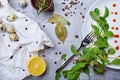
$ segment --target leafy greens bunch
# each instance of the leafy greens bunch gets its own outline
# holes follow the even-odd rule
[[[115,52],[114,48],[111,47],[108,42],[108,38],[113,37],[113,32],[109,31],[109,24],[108,24],[106,19],[109,15],[109,11],[107,7],[105,7],[104,15],[102,17],[100,14],[100,10],[97,8],[96,8],[92,11],[90,13],[91,18],[96,22],[96,26],[95,24],[91,24],[91,28],[92,28],[96,35],[96,39],[93,44],[94,45],[92,45],[88,47],[83,49],[82,54],[81,54],[79,59],[77,60],[75,65],[69,70],[63,70],[61,75],[61,72],[56,73],[56,75],[55,79],[57,80],[61,79],[60,78],[62,74],[67,80],[78,80],[80,76],[80,73],[83,72],[87,74],[88,76],[89,77],[90,77],[89,68],[90,67],[92,67],[93,71],[98,74],[103,74],[104,72],[104,66],[105,68],[106,64],[110,64],[110,63],[107,57],[109,56],[107,55],[111,55],[115,53]],[[72,45],[71,48],[72,53],[77,55],[78,52],[75,52],[78,50],[75,48],[76,47]]]

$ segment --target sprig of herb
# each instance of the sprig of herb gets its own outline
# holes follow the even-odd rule
[[[46,7],[46,0],[42,0],[41,4],[39,4],[39,9],[38,7],[37,15],[39,15]]]
[[[108,42],[108,39],[111,37],[113,37],[113,32],[109,31],[109,24],[108,24],[106,19],[109,15],[109,10],[106,6],[105,8],[104,14],[102,17],[100,14],[100,10],[97,8],[96,8],[92,11],[90,13],[91,18],[97,23],[95,24],[91,24],[91,28],[92,28],[96,35],[96,39],[93,44],[93,45],[89,46],[91,47],[84,48],[81,54],[79,59],[77,60],[75,65],[69,70],[63,70],[62,73],[65,79],[66,78],[68,80],[78,80],[79,76],[80,78],[80,73],[82,72],[86,73],[90,78],[89,74],[90,76],[89,70],[89,66],[91,66],[94,72],[98,74],[103,74],[104,72],[104,66],[105,68],[106,64],[110,64],[110,63],[107,57],[109,55],[111,55],[115,53],[115,50],[111,47],[110,46]],[[78,54],[77,49],[72,44],[71,49],[72,53],[74,54]],[[120,62],[118,59],[117,59],[112,62],[114,64],[118,64],[116,63]],[[61,78],[59,76],[59,79],[58,80]]]
[[[59,63],[67,57],[67,54],[63,54],[62,53],[61,58],[58,62]]]

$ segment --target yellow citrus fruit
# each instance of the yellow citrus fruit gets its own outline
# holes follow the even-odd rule
[[[29,73],[34,76],[39,76],[43,74],[45,72],[46,68],[46,64],[44,60],[40,57],[36,56],[31,57],[28,61],[27,68]]]

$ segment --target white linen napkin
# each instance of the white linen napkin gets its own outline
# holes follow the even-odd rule
[[[33,20],[26,16],[16,11],[12,8],[10,6],[8,2],[8,0],[0,0],[3,6],[3,7],[0,8],[0,17],[5,25],[9,25],[13,26],[16,32],[16,33],[19,37],[19,41],[15,42],[16,41],[10,41],[9,36],[7,32],[4,32],[0,31],[0,73],[0,80],[21,80],[27,76],[29,75],[29,74],[26,68],[26,64],[29,58],[32,56],[38,55],[38,50],[40,50],[44,49],[44,45],[51,47],[53,47],[54,46],[50,39],[48,37],[39,27]],[[10,14],[13,13],[17,16],[17,19],[13,22],[8,22],[6,19],[9,14]],[[16,54],[13,56],[11,55]]]

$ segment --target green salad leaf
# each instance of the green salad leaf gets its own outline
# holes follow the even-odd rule
[[[114,48],[111,48],[108,50],[108,54],[114,54],[116,52]]]
[[[118,58],[114,59],[111,63],[111,64],[118,65],[120,66],[120,59],[116,59]]]
[[[59,80],[61,77],[61,73],[59,72],[57,72],[55,78],[55,80]]]
[[[114,35],[112,31],[106,31],[104,34],[105,37],[113,37]]]
[[[65,79],[66,78],[68,77],[68,74],[69,70],[66,70],[62,72],[62,73]]]
[[[72,44],[71,49],[72,53],[75,55],[79,54],[78,53],[78,52],[75,46],[73,45]]]
[[[109,15],[109,10],[106,6],[105,9],[104,18],[107,18]]]
[[[97,8],[95,8],[94,11],[97,15],[100,15],[100,10]]]
[[[67,55],[66,54],[62,54],[61,59],[61,60],[65,59]]]

